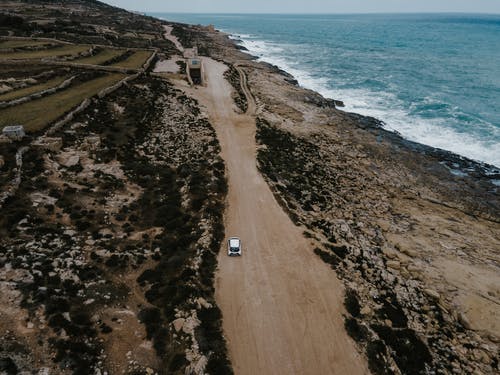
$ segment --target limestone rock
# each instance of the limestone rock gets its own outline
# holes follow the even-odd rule
[[[174,319],[173,324],[174,328],[176,332],[178,332],[183,329],[185,323],[185,319],[183,318],[179,318],[175,320]]]
[[[46,205],[54,205],[57,201],[59,199],[40,193],[41,192],[36,192],[30,195],[33,203],[33,206],[37,207],[41,204]]]
[[[194,332],[195,328],[199,326],[200,322],[195,313],[195,315],[188,317],[185,321],[182,328],[183,332],[190,335],[194,334]]]
[[[208,362],[208,361],[207,357],[202,355],[197,358],[197,359],[193,360],[186,370],[186,373],[196,375],[204,375],[205,373],[205,369]]]
[[[82,148],[85,150],[92,151],[94,151],[98,149],[101,143],[101,138],[98,136],[90,136],[85,138],[82,144]]]
[[[400,270],[401,266],[400,262],[398,261],[387,261],[387,263],[386,263],[388,268],[391,268],[396,270]]]
[[[59,164],[65,167],[69,168],[75,166],[80,162],[80,158],[78,155],[70,153],[64,153],[66,154],[61,154],[58,159]]]
[[[205,300],[205,299],[201,297],[196,300],[196,301],[198,309],[201,309],[201,307],[208,309],[212,307],[212,305]]]
[[[472,330],[472,327],[470,322],[468,318],[463,311],[458,314],[458,319],[459,321],[464,327],[465,328],[469,330]]]
[[[383,247],[382,251],[387,258],[392,259],[397,259],[398,257],[398,253],[394,250],[388,247]]]
[[[438,292],[432,289],[424,289],[424,291],[423,292],[429,297],[434,300],[439,300],[441,296],[440,295]]]
[[[366,315],[367,316],[372,314],[372,309],[368,306],[364,306],[360,311],[360,312],[362,315]]]
[[[418,256],[418,252],[416,250],[408,248],[404,248],[400,251],[404,254],[408,256],[413,258]]]
[[[62,138],[58,137],[40,137],[31,144],[35,147],[55,152],[60,151],[62,147],[63,143]]]

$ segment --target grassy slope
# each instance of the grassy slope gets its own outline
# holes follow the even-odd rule
[[[17,99],[39,92],[52,88],[56,87],[63,83],[70,76],[64,75],[66,76],[59,76],[43,83],[23,88],[22,89],[14,90],[0,96],[0,101],[9,101]]]
[[[0,50],[3,49],[17,48],[28,47],[38,47],[47,46],[53,44],[52,42],[33,40],[8,40],[0,42]]]
[[[122,68],[138,69],[139,68],[144,64],[151,55],[153,53],[150,51],[137,51],[127,59],[125,60],[112,65],[111,66]]]
[[[91,47],[87,45],[66,45],[58,48],[51,49],[31,51],[0,53],[0,59],[11,59],[15,60],[26,59],[38,59],[51,57],[72,56],[77,55],[86,51]]]
[[[124,54],[127,50],[111,49],[105,49],[95,55],[78,59],[71,61],[80,64],[86,64],[99,65],[118,57]]]
[[[41,130],[49,124],[56,120],[74,107],[78,105],[84,100],[95,95],[101,90],[114,84],[126,76],[122,74],[111,74],[94,79],[49,96],[17,106],[7,108],[0,111],[0,127],[16,124],[22,124],[28,132],[33,132]]]

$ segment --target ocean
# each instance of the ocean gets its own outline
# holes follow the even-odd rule
[[[212,24],[218,29],[228,33],[258,59],[271,63],[294,75],[301,86],[317,91],[326,97],[341,100],[345,103],[345,110],[375,117],[383,121],[387,129],[397,131],[405,138],[435,147],[451,151],[463,156],[500,167],[500,15],[450,14],[321,15],[176,14],[150,13],[155,17],[180,22],[205,25]]]

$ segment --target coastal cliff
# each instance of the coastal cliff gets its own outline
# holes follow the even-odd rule
[[[32,126],[23,140],[0,142],[0,187],[5,194],[0,221],[0,373],[14,374],[26,371],[55,374],[76,373],[178,374],[281,373],[330,373],[418,374],[459,373],[484,374],[499,372],[500,232],[499,169],[448,152],[411,142],[385,129],[379,120],[342,111],[341,103],[300,87],[292,76],[276,67],[256,61],[224,34],[208,27],[179,24],[127,12],[96,1],[6,1],[0,7],[0,102],[0,119],[25,120]],[[207,88],[189,86],[180,48],[197,48],[207,66]],[[224,237],[243,232],[243,258],[226,259]],[[52,116],[63,105],[62,113]],[[39,116],[24,116],[31,111]]]

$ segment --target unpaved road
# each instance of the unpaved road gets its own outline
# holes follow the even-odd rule
[[[342,287],[334,272],[313,253],[311,245],[302,235],[302,230],[295,226],[279,205],[256,167],[255,118],[250,114],[240,115],[235,112],[231,94],[232,88],[222,76],[226,68],[223,64],[204,58],[208,87],[186,90],[206,107],[221,144],[223,157],[226,163],[229,181],[228,204],[225,220],[227,236],[240,236],[243,246],[243,254],[241,258],[228,257],[225,243],[220,251],[216,287],[216,299],[223,313],[223,327],[228,343],[231,360],[236,374],[262,375],[293,374],[364,374],[368,372],[364,358],[358,354],[353,343],[344,330],[342,317],[343,307]],[[251,102],[249,107],[252,111],[255,106]]]
[[[185,52],[184,48],[177,38],[173,34],[172,36],[173,26],[167,25],[164,26],[165,33],[164,35],[165,39],[166,39],[172,42],[181,53]]]

